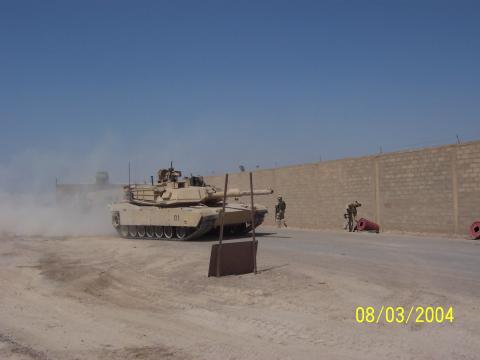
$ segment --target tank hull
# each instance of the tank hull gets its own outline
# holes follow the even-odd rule
[[[114,227],[122,237],[133,238],[175,238],[183,240],[192,240],[217,229],[220,225],[221,206],[210,206],[200,205],[169,207],[143,206],[126,202],[111,204],[112,222]],[[242,204],[227,204],[224,219],[224,226],[227,234],[235,234],[250,231],[252,227],[250,206]],[[266,207],[259,205],[255,205],[255,227],[261,224],[267,212]]]

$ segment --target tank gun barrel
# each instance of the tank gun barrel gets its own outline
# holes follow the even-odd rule
[[[238,189],[231,189],[226,191],[226,196],[230,198],[235,197],[250,196],[252,193],[249,191],[245,191]],[[269,195],[273,193],[273,189],[257,189],[253,191],[253,196],[254,195]],[[210,199],[222,200],[224,196],[224,192],[225,191],[221,190],[210,195]]]

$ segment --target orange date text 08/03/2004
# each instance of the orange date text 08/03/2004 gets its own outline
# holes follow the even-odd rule
[[[381,322],[388,323],[408,324],[412,322],[417,323],[453,323],[454,319],[454,311],[452,306],[447,307],[439,306],[413,306],[409,307],[397,306],[381,306],[379,309],[372,306],[359,306],[355,308],[355,321],[360,324],[377,324]]]

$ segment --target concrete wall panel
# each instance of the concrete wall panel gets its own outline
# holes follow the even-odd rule
[[[275,195],[256,197],[256,202],[266,205],[270,212],[266,224],[274,224],[274,207],[277,195],[282,195],[287,203],[286,217],[288,225],[296,227],[326,229],[340,229],[343,224],[343,215],[346,204],[357,199],[363,204],[359,211],[359,215],[378,222],[383,230],[467,235],[469,225],[476,219],[480,219],[480,141],[462,144],[384,154],[373,156],[346,159],[264,170],[254,170],[254,187],[259,188],[274,188]],[[230,187],[249,188],[248,172],[230,174]],[[208,176],[207,182],[223,188],[223,176]],[[244,197],[243,202],[250,201]]]

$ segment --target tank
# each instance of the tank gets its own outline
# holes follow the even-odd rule
[[[169,169],[158,170],[156,184],[152,179],[151,184],[138,184],[125,186],[125,200],[111,205],[112,223],[119,235],[126,238],[171,239],[189,240],[194,239],[219,228],[224,194],[223,190],[206,184],[201,176],[192,176],[182,178],[182,174],[171,166]],[[254,221],[252,225],[250,205],[239,203],[225,203],[224,232],[231,235],[246,233],[262,223],[267,212],[267,207],[254,203],[255,212]],[[226,194],[227,198],[238,198],[251,195],[251,191],[243,191],[239,189],[229,189]],[[270,189],[254,190],[253,195],[268,195],[274,192]]]

